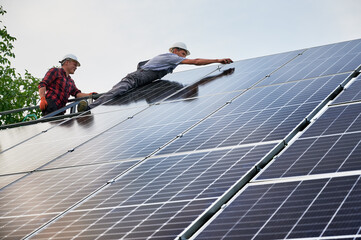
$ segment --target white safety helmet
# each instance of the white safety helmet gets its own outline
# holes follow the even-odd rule
[[[187,55],[190,55],[190,53],[188,49],[187,48],[186,44],[185,44],[182,42],[178,42],[174,43],[170,48],[169,51],[172,52],[174,48],[179,48],[185,50]]]
[[[61,63],[62,65],[65,60],[69,60],[69,59],[73,60],[77,62],[77,66],[80,66],[80,64],[77,57],[75,55],[71,54],[68,54],[64,56],[61,61],[58,62]]]

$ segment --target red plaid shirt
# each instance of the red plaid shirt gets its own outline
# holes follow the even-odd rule
[[[46,74],[42,81],[39,83],[38,88],[46,87],[47,92],[46,93],[46,98],[54,101],[58,108],[64,107],[68,101],[69,95],[76,97],[77,94],[81,92],[76,86],[73,80],[70,76],[67,77],[64,68],[51,68]]]

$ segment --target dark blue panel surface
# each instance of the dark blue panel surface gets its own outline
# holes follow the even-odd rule
[[[250,186],[239,196],[196,237],[196,239],[266,239],[268,240],[277,239],[300,238],[330,236],[340,236],[359,234],[359,229],[361,225],[361,210],[357,199],[361,198],[361,184],[359,176],[322,179],[299,182],[295,182]],[[348,216],[348,212],[354,212],[353,217]]]

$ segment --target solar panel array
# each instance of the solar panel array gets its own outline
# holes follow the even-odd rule
[[[306,237],[325,240],[329,237],[356,239],[361,237],[360,184],[361,171],[359,164],[361,135],[360,78],[355,78],[360,70],[361,56],[361,39],[323,46],[239,61],[231,65],[219,66],[214,65],[172,74],[111,101],[75,118],[56,122],[49,122],[0,131],[0,178],[0,235],[2,239],[197,239],[290,239]]]

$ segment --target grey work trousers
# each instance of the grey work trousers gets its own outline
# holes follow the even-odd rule
[[[107,102],[117,96],[119,96],[134,88],[142,86],[155,80],[161,78],[167,74],[167,71],[155,71],[138,69],[138,70],[129,74],[119,82],[115,85],[112,88],[112,89],[105,93],[91,104],[89,106],[90,109],[95,107],[106,102]]]

